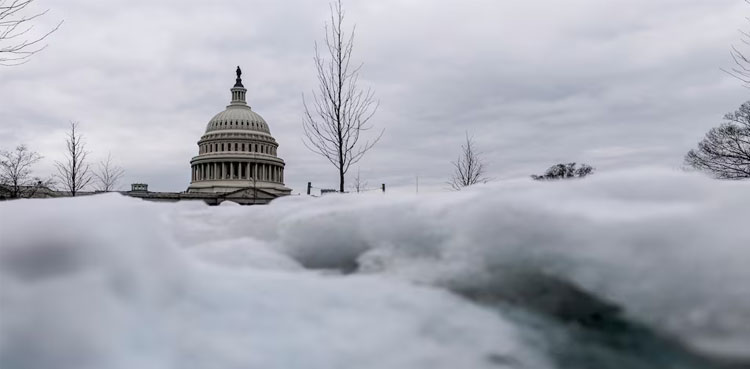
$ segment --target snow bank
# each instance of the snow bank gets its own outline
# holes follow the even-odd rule
[[[750,328],[750,194],[747,183],[716,181],[690,174],[653,169],[601,174],[582,180],[560,182],[506,181],[455,193],[412,196],[381,194],[282,198],[265,207],[208,207],[198,203],[159,204],[113,195],[68,199],[12,201],[0,205],[0,368],[163,368],[167,367],[360,368],[550,367],[563,366],[550,355],[552,341],[510,310],[520,309],[578,324],[605,311],[687,345],[688,349],[716,357],[749,360]]]

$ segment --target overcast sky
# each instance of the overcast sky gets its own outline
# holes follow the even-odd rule
[[[720,70],[731,66],[730,45],[739,42],[738,29],[745,28],[750,9],[742,0],[598,0],[538,1],[516,0],[352,0],[344,2],[348,25],[357,24],[355,59],[364,63],[360,85],[374,88],[381,105],[372,122],[386,131],[381,141],[360,163],[361,176],[373,187],[385,182],[392,187],[412,188],[418,174],[422,188],[444,188],[466,132],[473,135],[489,166],[490,177],[499,179],[537,174],[556,162],[587,162],[601,171],[642,165],[681,166],[683,155],[714,125],[748,98],[748,90]],[[250,106],[266,120],[280,145],[278,153],[286,162],[286,181],[295,193],[303,192],[307,180],[320,187],[337,187],[337,172],[326,160],[309,152],[302,144],[302,94],[314,90],[313,42],[322,38],[329,8],[327,0],[248,1],[146,0],[37,0],[37,8],[51,10],[37,25],[39,32],[64,19],[62,27],[48,39],[48,48],[24,65],[0,68],[0,148],[9,149],[22,142],[45,157],[36,167],[37,174],[53,174],[53,162],[62,158],[68,121],[79,121],[93,160],[105,159],[108,151],[127,172],[121,187],[143,181],[156,191],[184,191],[190,176],[189,162],[209,119],[228,105],[235,67],[240,64]]]

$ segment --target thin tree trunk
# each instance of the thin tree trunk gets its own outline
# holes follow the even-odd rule
[[[367,123],[374,114],[378,105],[371,90],[360,89],[357,85],[360,67],[351,65],[351,57],[354,44],[354,30],[348,36],[343,29],[344,11],[340,0],[331,4],[331,19],[330,27],[326,24],[325,49],[328,53],[328,58],[324,58],[317,42],[315,46],[315,55],[314,59],[317,72],[318,84],[317,92],[313,92],[313,99],[310,104],[303,95],[304,112],[303,127],[305,134],[303,141],[308,149],[326,158],[337,170],[339,177],[339,191],[343,192],[345,188],[345,176],[351,165],[356,163],[375,145],[382,135],[383,131],[372,141],[360,142],[360,134],[371,128]]]

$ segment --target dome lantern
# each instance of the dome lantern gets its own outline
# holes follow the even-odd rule
[[[243,86],[241,76],[242,72],[239,66],[237,66],[236,73],[236,84],[232,87],[231,91],[232,95],[232,99],[230,105],[247,105],[246,100],[246,90]]]

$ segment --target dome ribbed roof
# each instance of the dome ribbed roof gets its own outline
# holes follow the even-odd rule
[[[215,115],[209,122],[206,129],[207,133],[212,131],[221,130],[248,130],[270,133],[268,126],[263,118],[258,114],[253,111],[247,106],[241,106],[230,105],[227,109]]]

